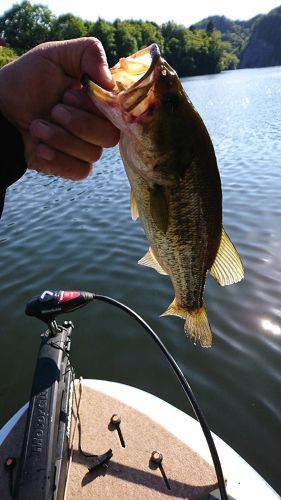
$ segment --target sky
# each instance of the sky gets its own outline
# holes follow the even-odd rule
[[[242,0],[196,0],[192,2],[188,2],[185,0],[167,0],[162,2],[154,0],[102,0],[94,2],[90,0],[39,0],[35,1],[29,0],[31,4],[40,4],[47,5],[56,16],[70,12],[80,17],[85,20],[95,21],[98,17],[111,21],[117,18],[124,19],[140,19],[153,21],[159,24],[172,20],[187,27],[211,15],[224,15],[231,19],[247,20],[258,14],[265,14],[277,6],[281,5],[281,0],[256,0],[252,1]],[[13,4],[21,3],[21,1],[5,0],[1,0],[0,11],[0,15],[11,8]]]

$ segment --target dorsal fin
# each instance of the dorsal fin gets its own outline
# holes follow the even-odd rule
[[[139,217],[138,208],[136,202],[135,196],[133,190],[131,190],[130,201],[131,212],[131,216],[134,221]]]
[[[161,266],[155,256],[151,248],[152,247],[150,247],[146,254],[138,261],[138,264],[144,265],[145,266],[150,267],[154,269],[159,273],[164,275],[168,275],[167,274]]]
[[[222,286],[229,285],[238,282],[244,278],[244,270],[242,262],[239,255],[229,237],[222,226],[221,240],[215,260],[210,269],[210,272],[214,279]]]

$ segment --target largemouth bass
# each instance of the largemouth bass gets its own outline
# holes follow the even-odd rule
[[[204,347],[212,345],[212,335],[202,297],[207,270],[221,286],[239,282],[243,277],[243,265],[237,252],[222,226],[222,195],[220,178],[213,146],[205,125],[186,94],[176,73],[161,56],[158,46],[154,44],[130,56],[121,59],[111,70],[115,85],[114,91],[109,92],[101,88],[85,76],[83,82],[95,104],[120,130],[120,152],[131,187],[131,213],[134,220],[140,216],[149,245],[149,250],[139,263],[154,268],[160,273],[169,275],[175,291],[175,298],[163,315],[176,315],[185,319],[184,329],[187,335]]]

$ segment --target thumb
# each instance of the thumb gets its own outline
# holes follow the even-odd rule
[[[103,46],[101,42],[96,38],[86,38],[87,45],[85,48],[81,62],[81,68],[82,74],[86,73],[92,78],[94,82],[103,87],[110,90],[114,87],[114,82],[110,70],[108,66],[106,54]]]
[[[81,80],[83,74],[87,73],[95,83],[106,89],[111,90],[114,86],[113,80],[109,69],[105,52],[102,44],[97,38],[91,37],[87,37],[78,39],[68,40],[61,42],[50,42],[47,49],[49,58],[61,67],[65,74],[76,79]],[[45,50],[47,45],[43,44],[41,47],[45,46]]]

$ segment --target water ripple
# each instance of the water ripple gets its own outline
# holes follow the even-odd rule
[[[224,206],[224,225],[240,253],[245,265],[245,280],[239,284],[221,289],[208,275],[204,297],[214,335],[214,347],[210,350],[203,350],[186,340],[181,319],[159,317],[173,299],[173,291],[169,279],[137,264],[148,247],[141,225],[130,218],[129,186],[117,149],[106,150],[102,158],[95,166],[89,178],[77,183],[43,175],[30,171],[9,190],[0,229],[1,269],[1,318],[0,337],[1,341],[0,388],[3,405],[2,422],[28,398],[35,354],[39,341],[38,335],[44,327],[23,315],[25,302],[33,295],[46,288],[86,289],[113,296],[134,308],[158,331],[188,377],[213,429],[238,451],[281,492],[280,449],[276,444],[280,432],[281,416],[280,400],[281,298],[280,216],[281,156],[280,127],[281,105],[280,93],[281,68],[245,70],[183,80],[184,86],[206,123],[214,143],[222,179]],[[77,375],[118,380],[149,390],[185,410],[191,411],[162,357],[140,328],[122,314],[98,303],[93,307],[76,313],[72,355]]]

